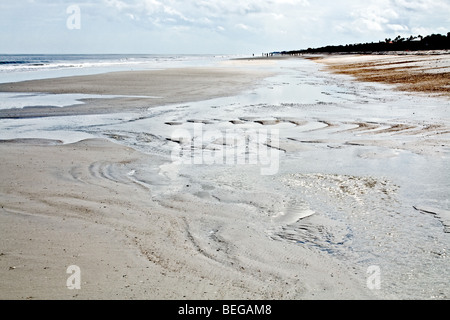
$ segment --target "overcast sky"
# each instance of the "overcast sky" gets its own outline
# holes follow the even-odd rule
[[[0,0],[0,53],[214,53],[259,54],[263,52],[300,49],[326,45],[376,41],[398,36],[425,35],[436,33],[447,34],[450,30],[450,0],[238,0],[48,0]]]

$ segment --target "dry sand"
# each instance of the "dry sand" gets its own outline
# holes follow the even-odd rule
[[[425,93],[450,97],[450,53],[434,54],[412,54],[392,55],[385,54],[375,55],[326,55],[321,57],[313,56],[308,58],[327,65],[327,70],[341,74],[350,75],[361,81],[386,83],[395,85],[399,90]]]

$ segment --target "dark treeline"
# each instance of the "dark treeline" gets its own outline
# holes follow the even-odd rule
[[[450,31],[447,36],[439,34],[434,34],[424,37],[420,35],[416,37],[411,36],[408,38],[404,38],[399,36],[393,39],[388,38],[383,41],[368,43],[349,44],[345,45],[331,46],[327,46],[319,48],[309,48],[304,50],[286,51],[281,52],[281,54],[289,55],[311,53],[349,53],[360,52],[367,53],[393,51],[409,51],[432,50],[443,50],[450,49]]]

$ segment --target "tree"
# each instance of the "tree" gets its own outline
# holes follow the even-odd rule
[[[283,54],[315,53],[331,53],[342,52],[346,53],[353,52],[371,52],[394,51],[400,51],[409,50],[413,51],[428,50],[446,50],[450,49],[450,31],[447,35],[435,34],[429,35],[425,37],[419,35],[415,37],[411,35],[408,39],[403,38],[399,35],[393,41],[391,38],[387,38],[383,41],[367,43],[363,43],[340,45],[329,46],[318,48],[309,48],[306,50],[302,50],[283,52]],[[420,41],[412,41],[416,39],[420,39]]]
[[[394,39],[395,44],[396,43],[400,43],[405,41],[404,37],[403,39],[400,35],[398,36]]]

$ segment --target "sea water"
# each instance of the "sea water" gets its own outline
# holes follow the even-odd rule
[[[122,71],[147,70],[193,66],[201,66],[206,65],[234,57],[239,57],[240,55],[233,56],[229,55],[177,55],[131,54],[127,55],[119,54],[85,55],[42,55],[36,54],[14,55],[0,55],[0,83],[14,82],[21,81],[70,76],[94,74],[107,72]]]

